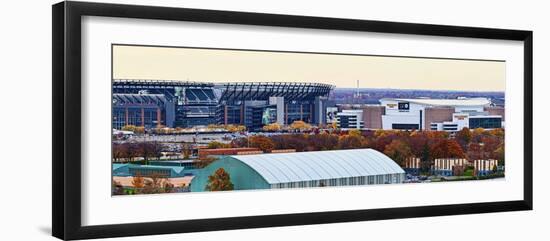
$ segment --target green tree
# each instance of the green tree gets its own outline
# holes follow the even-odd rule
[[[213,174],[208,177],[208,182],[205,188],[205,190],[210,191],[224,191],[233,190],[234,186],[230,179],[230,175],[222,168],[218,168]]]

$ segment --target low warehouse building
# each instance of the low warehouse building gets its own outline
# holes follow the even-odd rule
[[[148,177],[155,176],[165,178],[169,178],[189,176],[193,175],[196,169],[192,168],[189,169],[182,166],[173,166],[151,165],[125,164],[112,164],[112,175],[122,177],[130,177],[137,176]]]
[[[373,149],[354,149],[352,150],[342,150],[309,152],[245,155],[227,156],[212,163],[197,173],[191,184],[191,192],[197,192],[204,191],[208,181],[208,177],[221,167],[229,174],[235,190],[318,187],[379,184],[402,183],[405,178],[405,171],[391,159],[385,155]]]

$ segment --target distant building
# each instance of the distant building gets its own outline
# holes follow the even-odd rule
[[[366,106],[362,107],[363,112],[363,116],[364,128],[372,130],[372,129],[376,130],[377,129],[382,129],[382,116],[385,115],[385,110],[384,106],[378,105],[364,105]]]
[[[405,178],[405,171],[391,159],[385,155],[373,149],[354,149],[350,150],[324,151],[268,154],[235,156],[228,156],[213,162],[198,173],[193,179],[191,185],[191,192],[197,192],[204,191],[208,181],[208,177],[218,169],[222,168],[229,174],[235,190],[264,189],[316,187],[385,184],[402,183]]]
[[[194,160],[159,160],[157,161],[151,161],[147,162],[151,165],[156,166],[176,166],[183,167],[186,169],[195,169],[197,168],[195,164],[197,162]]]
[[[227,148],[207,149],[198,149],[198,154],[199,158],[205,158],[209,156],[220,156],[231,155],[248,154],[251,152],[258,152],[258,150],[261,154],[261,150],[259,148],[249,147],[244,147],[240,148]]]
[[[489,175],[494,173],[498,166],[498,160],[491,159],[483,160],[473,160],[471,161],[464,158],[439,158],[434,160],[433,164],[429,167],[433,175],[449,176],[464,175],[464,170],[468,167],[474,167],[474,175],[478,176],[482,176]],[[421,166],[421,162],[420,158],[411,157],[406,160],[404,170],[409,174],[416,175],[420,175]]]
[[[498,160],[492,159],[489,159],[485,160],[474,160],[473,163],[474,169],[476,173],[474,173],[478,176],[484,176],[489,175],[494,173],[497,168],[498,164]]]
[[[406,159],[405,164],[404,170],[405,170],[407,174],[418,175],[420,175],[420,170],[421,172],[422,166],[421,159],[417,157],[410,157]]]
[[[437,175],[448,176],[452,176],[453,174],[453,169],[455,166],[459,166],[464,167],[470,165],[468,160],[464,158],[440,158],[434,160],[433,170],[433,174]]]
[[[363,116],[363,110],[341,110],[343,111],[337,113],[336,116],[337,122],[336,120],[337,126],[337,127],[344,130],[353,129],[363,129],[364,127]]]
[[[112,175],[115,176],[125,177],[130,176],[137,176],[148,177],[155,176],[165,178],[171,178],[189,176],[194,174],[195,170],[189,170],[182,166],[175,166],[153,165],[124,164],[112,164]]]
[[[491,107],[491,102],[485,98],[434,99],[409,99],[389,98],[380,100],[381,105],[386,109],[382,117],[382,129],[389,130],[433,130],[455,132],[460,130],[465,127],[472,129],[478,128],[491,129],[503,127],[504,115],[504,108],[496,107]]]
[[[332,107],[326,107],[326,118],[325,116],[326,123],[327,125],[331,125],[337,123],[337,119],[338,107],[330,106]]]

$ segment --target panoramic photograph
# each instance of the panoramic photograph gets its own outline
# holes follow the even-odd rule
[[[336,53],[317,53],[258,50],[202,48],[179,46],[156,46],[112,44],[112,130],[112,195],[128,195],[276,189],[317,188],[395,184],[406,185],[468,181],[498,180],[505,178],[505,61],[476,59],[450,59],[409,56],[383,56]]]

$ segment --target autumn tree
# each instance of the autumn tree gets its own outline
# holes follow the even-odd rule
[[[498,159],[499,165],[504,165],[505,161],[505,150],[504,143],[502,143],[494,152],[494,156],[497,161]]]
[[[264,131],[271,132],[279,131],[283,128],[282,127],[279,123],[273,123],[266,125],[262,127],[263,132]]]
[[[459,144],[454,140],[446,139],[442,139],[434,145],[432,147],[430,151],[431,159],[446,158],[464,158],[465,156],[463,150]]]
[[[386,146],[390,144],[393,140],[397,139],[398,137],[395,133],[389,132],[387,132],[382,134],[378,133],[375,133],[374,138],[372,142],[369,146],[374,149],[383,153],[386,147]]]
[[[363,137],[355,135],[344,135],[339,137],[338,144],[338,148],[341,149],[354,149],[363,148],[367,144],[364,139]]]
[[[144,178],[138,173],[137,175],[132,178],[133,179],[132,182],[132,186],[137,189],[140,189],[144,187]]]
[[[218,168],[213,174],[208,177],[208,182],[205,188],[205,190],[210,191],[224,191],[233,190],[234,186],[230,179],[230,175],[222,168]]]
[[[412,156],[413,154],[410,147],[405,141],[399,140],[393,140],[390,144],[385,147],[384,154],[385,154],[393,160],[400,166],[404,166],[405,164],[406,159]]]
[[[489,135],[481,138],[481,142],[483,146],[483,151],[487,154],[488,158],[497,159],[494,157],[494,153],[501,144],[502,143],[501,140],[503,141],[504,140],[500,138],[495,136]]]
[[[455,137],[457,141],[461,146],[464,149],[466,149],[472,140],[472,133],[469,128],[465,127],[464,128],[456,133]]]
[[[291,134],[287,135],[278,135],[270,137],[272,141],[273,141],[275,145],[275,149],[294,149],[298,152],[305,151],[308,147],[308,139],[306,135],[300,134]]]
[[[246,127],[242,125],[225,125],[225,127],[224,127],[227,131],[232,132],[241,132],[246,131]]]
[[[426,135],[421,132],[417,131],[410,133],[410,136],[406,138],[408,141],[408,143],[414,156],[418,157],[422,156],[425,149],[426,145],[428,145],[428,139]]]
[[[489,131],[489,133],[490,135],[501,138],[504,138],[505,132],[503,128],[496,128]]]
[[[312,136],[307,136],[308,143],[307,150],[310,151],[331,150],[336,148],[338,144],[338,137],[339,136],[330,134],[324,133],[320,133],[322,134],[310,135]]]
[[[139,134],[144,134],[145,132],[145,127],[141,126],[137,127],[135,127],[134,133]]]
[[[164,182],[165,184],[166,178],[164,178],[162,174],[158,173],[152,173],[149,177],[148,179],[145,179],[144,184],[142,191],[144,194],[163,193],[164,191],[163,186]]]
[[[485,133],[485,130],[482,128],[475,128],[472,132],[472,141],[477,143],[481,142],[481,139]]]
[[[425,143],[422,148],[422,151],[420,157],[420,166],[421,172],[425,173],[429,171],[432,165],[434,159],[432,157],[428,143]]]
[[[295,121],[290,125],[290,129],[294,130],[303,131],[307,131],[311,130],[312,126],[309,124],[303,121],[301,121],[297,120],[299,121]]]
[[[216,141],[211,141],[213,142],[208,143],[208,148],[211,149],[228,148],[232,147],[231,146],[231,144],[227,144]]]
[[[478,143],[470,143],[468,146],[468,152],[467,152],[469,160],[479,160],[486,159],[486,153],[484,152],[482,144]]]
[[[250,144],[251,147],[255,147],[258,148],[264,152],[271,152],[275,147],[275,145],[271,138],[261,135],[256,135],[258,136],[253,136],[249,138]]]
[[[136,126],[134,125],[126,125],[122,127],[121,130],[126,131],[130,131],[135,132]]]
[[[348,131],[348,135],[352,136],[356,136],[360,137],[362,136],[362,132],[361,131],[356,129],[353,129]]]

